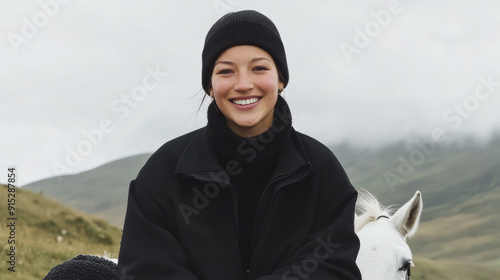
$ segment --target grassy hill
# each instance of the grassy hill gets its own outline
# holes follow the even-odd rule
[[[412,273],[411,279],[414,280],[497,280],[500,272],[500,268],[497,268],[474,263],[457,261],[443,260],[433,260],[417,256],[414,257],[415,267],[411,269]]]
[[[384,205],[402,205],[419,189],[423,195],[424,208],[420,227],[415,237],[408,242],[418,260],[425,265],[425,269],[417,262],[416,272],[421,268],[427,278],[418,278],[416,273],[412,279],[497,279],[490,272],[498,273],[500,266],[500,217],[496,215],[500,210],[500,135],[486,145],[477,145],[470,141],[436,146],[426,153],[414,143],[398,143],[375,150],[366,150],[344,145],[331,147],[345,168],[355,188],[364,188],[375,194]],[[24,187],[54,198],[70,206],[89,213],[98,214],[119,227],[123,224],[128,186],[149,156],[145,154],[113,162],[83,173],[64,177],[61,183],[56,178],[44,180]],[[400,172],[404,161],[410,162],[411,172]],[[473,274],[456,273],[463,271],[466,267]],[[393,175],[396,180],[387,180],[388,173]],[[419,159],[414,156],[420,152],[424,156]],[[440,277],[431,277],[428,275],[440,275]]]
[[[399,176],[397,168],[401,163],[400,157],[406,158],[417,149],[416,145],[407,147],[403,144],[395,145],[376,151],[358,151],[347,146],[332,148],[338,155],[355,187],[367,189],[375,194],[384,205],[396,204],[401,205],[408,200],[417,189],[423,193],[424,208],[420,227],[416,235],[409,243],[414,254],[432,259],[445,259],[478,263],[500,268],[500,218],[497,213],[500,213],[500,142],[498,138],[485,146],[480,146],[470,143],[458,146],[436,146],[434,152],[425,158],[421,164],[413,166],[415,170],[411,176],[400,176],[403,180],[391,186],[385,178],[388,171]]]
[[[106,253],[117,259],[121,237],[121,231],[104,220],[95,217],[69,208],[53,200],[36,193],[18,188],[16,192],[16,212],[17,216],[15,237],[16,243],[16,262],[15,272],[8,271],[7,255],[10,251],[11,244],[6,243],[10,234],[4,225],[0,231],[1,251],[0,279],[40,280],[56,265],[72,258],[80,254],[89,254],[102,256]],[[7,220],[8,215],[7,206],[7,187],[0,184],[0,218],[3,225]]]
[[[99,216],[105,219],[112,224],[121,228],[123,225],[129,184],[131,180],[135,178],[140,169],[151,155],[148,154],[129,157],[111,162],[91,170],[73,175],[67,175],[60,178],[55,177],[46,179],[32,183],[23,187],[38,193],[42,192],[45,196],[50,197],[67,205],[81,211]]]

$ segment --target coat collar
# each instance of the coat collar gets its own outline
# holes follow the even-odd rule
[[[185,177],[191,177],[203,181],[218,181],[217,178],[222,178],[219,176],[213,176],[214,172],[222,172],[226,174],[225,178],[228,178],[227,172],[218,162],[214,148],[211,143],[207,132],[207,128],[203,127],[193,138],[186,147],[181,156],[176,167],[175,172]],[[283,149],[280,153],[275,170],[271,179],[271,183],[293,174],[300,169],[301,179],[311,172],[311,166],[296,132],[293,129],[290,136],[284,145]]]
[[[197,173],[206,173],[216,171],[224,171],[223,167],[218,163],[215,151],[209,139],[206,127],[204,127],[193,137],[184,150],[180,158],[176,167],[175,173],[180,174],[187,177]]]

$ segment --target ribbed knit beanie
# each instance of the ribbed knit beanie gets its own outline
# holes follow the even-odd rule
[[[51,270],[42,280],[67,280],[71,279],[86,280],[119,280],[120,278],[117,265],[113,262],[104,258],[88,255],[79,255],[54,267]]]
[[[273,59],[283,79],[284,87],[287,85],[289,78],[288,70],[284,46],[279,33],[276,27],[272,21],[261,13],[251,10],[246,10],[229,13],[220,18],[211,28],[208,32],[206,37],[202,54],[202,87],[208,95],[210,82],[214,65],[218,57],[226,50],[231,47],[241,45],[251,45],[259,47],[269,53]]]

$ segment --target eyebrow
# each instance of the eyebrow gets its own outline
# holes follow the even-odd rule
[[[262,57],[256,57],[258,58],[254,58],[249,62],[252,63],[262,60],[266,60],[270,62],[271,62],[268,58]],[[214,64],[214,68],[217,64],[221,63],[222,64],[234,65],[236,63],[229,61],[218,61]]]

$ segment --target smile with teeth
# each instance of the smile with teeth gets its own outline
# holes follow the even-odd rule
[[[241,99],[235,100],[237,99],[232,99],[231,102],[238,105],[247,105],[252,104],[258,101],[260,99],[256,97],[252,98],[246,99]]]

